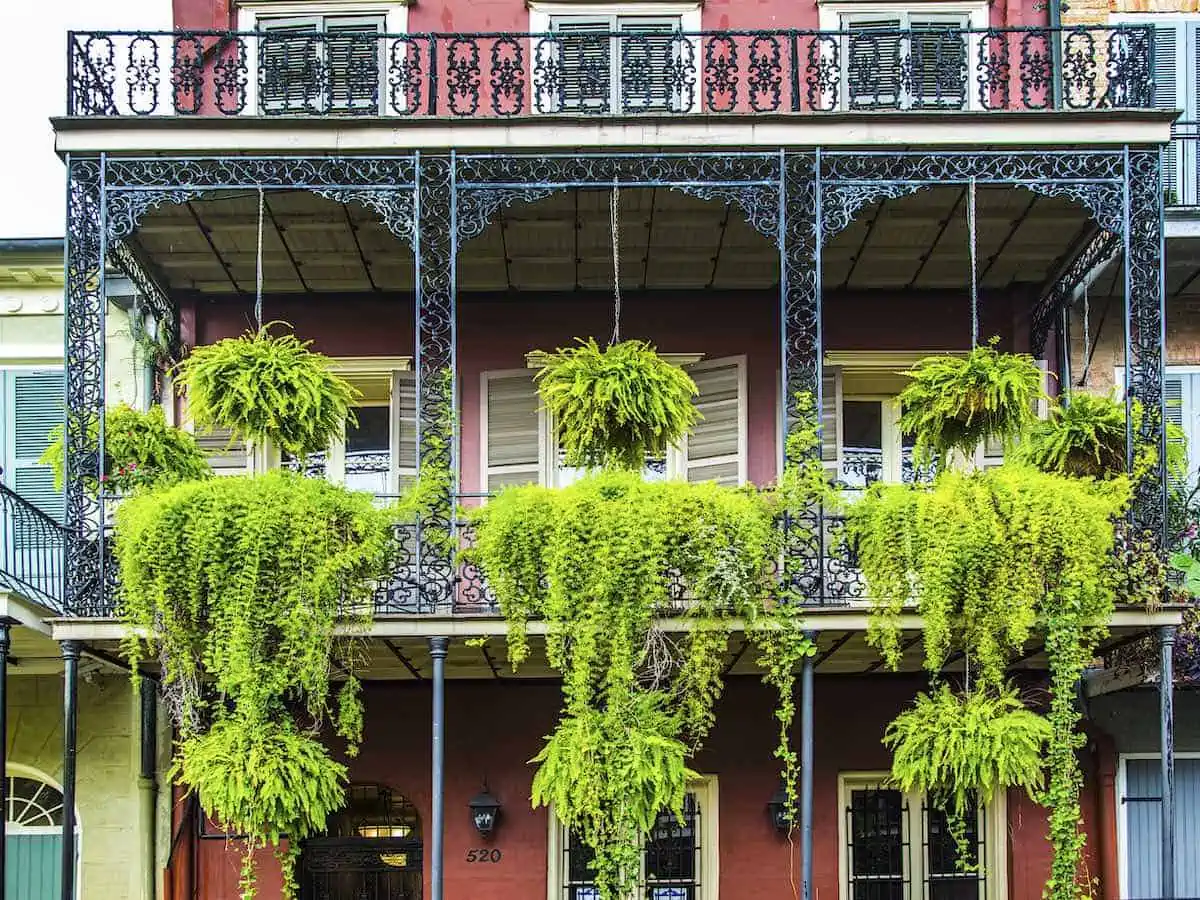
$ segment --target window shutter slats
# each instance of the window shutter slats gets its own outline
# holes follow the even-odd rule
[[[859,18],[855,17],[845,23],[847,46],[844,56],[848,64],[846,75],[849,106],[853,108],[896,108],[900,105],[901,91],[902,54],[901,35],[902,21],[898,18]]]
[[[746,434],[745,361],[744,356],[703,362],[690,366],[688,370],[698,389],[695,404],[703,418],[687,438],[685,467],[687,480],[694,482],[712,480],[725,485],[736,485],[745,481]]]
[[[1183,31],[1177,24],[1155,24],[1154,29],[1154,59],[1153,72],[1154,82],[1153,103],[1157,109],[1183,109],[1185,105],[1181,103],[1178,69]],[[1180,183],[1178,142],[1171,142],[1167,146],[1164,164],[1167,194],[1178,202]]]
[[[540,404],[531,372],[516,372],[508,374],[484,373],[484,404],[483,417],[486,434],[484,453],[484,488],[490,492],[505,486],[539,482],[541,470],[541,423]]]
[[[610,112],[612,91],[611,48],[613,23],[608,20],[555,22],[561,62],[561,109],[570,111]]]
[[[322,111],[321,99],[323,79],[322,40],[319,36],[321,21],[317,19],[284,19],[280,20],[260,20],[257,27],[265,33],[259,38],[259,95],[261,108],[265,114],[278,114],[291,112]]]
[[[392,391],[392,414],[394,419],[393,438],[395,445],[393,452],[394,464],[399,476],[401,485],[407,484],[417,475],[417,450],[418,428],[416,372],[399,371],[394,373]]]
[[[340,17],[326,19],[326,41],[329,64],[329,78],[330,108],[335,112],[369,114],[377,109],[380,77],[381,47],[378,35],[383,32],[384,20],[374,17]]]
[[[244,441],[233,441],[229,430],[215,430],[210,433],[197,433],[195,437],[200,448],[207,454],[209,464],[216,475],[247,475],[248,465],[247,447]]]
[[[679,22],[670,20],[623,19],[619,21],[620,43],[620,83],[622,108],[631,111],[677,108],[680,102],[671,103],[673,91],[670,83],[671,57],[676,54],[674,34],[678,31]]]
[[[841,445],[840,412],[842,400],[842,367],[833,366],[823,368],[822,375],[821,434],[821,445],[822,461],[826,468],[832,470],[836,473],[840,472],[840,455]]]
[[[52,469],[38,460],[49,445],[49,432],[63,423],[64,415],[64,377],[61,371],[31,372],[12,372],[13,431],[11,484],[13,489],[25,499],[46,513],[61,520],[65,508],[63,492],[55,489]]]
[[[912,74],[913,105],[920,107],[963,108],[966,104],[966,82],[967,50],[963,29],[970,24],[964,19],[918,19],[914,17],[911,22],[910,54]]]

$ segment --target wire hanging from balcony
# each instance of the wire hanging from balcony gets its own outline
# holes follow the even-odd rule
[[[614,324],[613,331],[610,341],[610,346],[620,342],[621,297],[620,288],[619,241],[619,186],[614,182],[610,197],[610,223],[612,243],[614,295]]]

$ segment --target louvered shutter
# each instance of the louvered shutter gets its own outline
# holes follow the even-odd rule
[[[1186,78],[1186,68],[1182,66],[1186,56],[1185,33],[1179,22],[1154,25],[1154,87],[1153,104],[1158,109],[1184,109],[1186,105],[1181,94]],[[1178,140],[1167,145],[1163,162],[1168,205],[1182,201],[1180,170],[1181,163]]]
[[[902,22],[900,18],[865,18],[853,17],[845,21],[846,45],[843,57],[846,61],[846,85],[848,106],[852,109],[879,109],[900,107],[902,92],[902,48],[901,34]]]
[[[557,35],[560,60],[561,103],[556,107],[563,111],[602,113],[611,111],[613,90],[611,20],[589,21],[556,21],[554,29]]]
[[[531,371],[489,372],[483,374],[482,393],[484,404],[481,417],[483,428],[482,443],[483,460],[482,473],[484,490],[491,492],[506,486],[539,482],[542,470],[543,430],[540,404]]]
[[[685,472],[687,480],[693,482],[712,480],[724,485],[738,485],[746,480],[746,450],[747,444],[745,380],[745,357],[740,356],[702,362],[689,366],[688,370],[699,391],[695,404],[703,417],[686,440]]]
[[[975,462],[978,468],[990,468],[1001,465],[1004,461],[1004,447],[1002,441],[993,437],[986,439],[976,451]],[[1035,360],[1041,372],[1041,387],[1043,394],[1048,393],[1049,383],[1049,373],[1047,360]],[[1037,401],[1035,412],[1038,418],[1045,419],[1049,414],[1049,406],[1046,400],[1042,399]]]
[[[912,75],[912,91],[911,106],[962,109],[966,104],[968,84],[967,67],[967,49],[964,30],[969,24],[963,17],[914,18],[910,22],[911,32],[909,49]]]
[[[397,371],[393,375],[391,402],[393,427],[393,468],[397,472],[400,487],[406,486],[415,479],[417,472],[417,449],[418,425],[416,383],[416,372]]]
[[[332,112],[365,115],[375,114],[378,110],[382,44],[378,36],[383,30],[384,23],[381,17],[329,17],[325,24],[327,57],[328,61],[329,108]]]
[[[260,32],[258,60],[259,102],[262,114],[267,115],[326,111],[328,100],[325,82],[325,54],[320,30],[322,22],[319,18],[258,20]]]
[[[11,442],[8,453],[10,469],[6,474],[6,482],[15,492],[47,514],[62,521],[65,506],[63,489],[55,489],[52,467],[38,461],[49,445],[49,432],[64,421],[64,374],[60,371],[13,371],[8,374],[11,417]]]
[[[842,370],[840,366],[828,366],[823,368],[822,375],[821,430],[821,451],[823,464],[835,479],[840,477],[841,455]]]
[[[233,441],[229,430],[217,430],[207,433],[197,433],[195,437],[200,447],[207,455],[209,464],[216,475],[245,475],[248,471],[248,461],[247,448],[244,441]]]
[[[1189,476],[1194,472],[1196,467],[1197,451],[1195,443],[1196,421],[1196,412],[1193,399],[1195,376],[1189,375],[1168,375],[1164,379],[1165,416],[1167,424],[1176,426],[1179,430],[1174,437],[1168,434],[1168,440],[1185,446],[1187,454],[1187,472]]]
[[[681,92],[671,84],[672,56],[677,55],[675,34],[680,30],[679,19],[656,20],[637,18],[618,20],[620,50],[619,55],[619,89],[621,110],[632,112],[651,110],[678,110],[681,103]]]

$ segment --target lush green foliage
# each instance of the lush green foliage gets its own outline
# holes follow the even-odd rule
[[[528,655],[526,621],[535,617],[548,622],[547,653],[551,665],[563,673],[564,707],[559,725],[535,760],[534,803],[554,802],[557,815],[595,850],[596,883],[605,900],[626,896],[637,874],[642,842],[656,815],[664,809],[680,812],[688,779],[687,759],[712,726],[730,630],[739,616],[758,637],[768,671],[767,680],[781,690],[781,757],[788,772],[794,772],[794,757],[787,745],[794,665],[813,650],[794,607],[770,604],[772,564],[781,550],[781,532],[775,525],[784,493],[725,488],[712,483],[644,482],[637,473],[605,471],[559,491],[535,486],[507,488],[473,514],[477,540],[470,553],[486,575],[509,624],[509,657],[515,666]],[[688,619],[691,627],[670,635],[660,630],[655,617],[672,608]]]
[[[1022,454],[1031,464],[1044,471],[1079,477],[1109,477],[1126,471],[1126,407],[1112,398],[1077,391],[1070,394],[1065,404],[1059,403],[1051,407],[1049,417],[1032,425],[1021,448]]]
[[[660,458],[690,430],[700,416],[692,401],[698,390],[687,372],[661,358],[650,344],[632,339],[602,349],[591,337],[575,346],[542,356],[544,367],[537,373],[537,385],[542,402],[551,415],[567,465],[591,468],[604,467],[640,470],[648,457]]]
[[[997,438],[1010,446],[1036,419],[1036,402],[1043,397],[1042,372],[1030,355],[997,352],[994,338],[989,344],[978,347],[966,356],[933,356],[923,359],[906,372],[910,381],[898,398],[902,411],[900,429],[916,438],[914,453],[921,460],[937,459],[944,462],[951,450],[970,455],[985,438]]]
[[[331,661],[338,657],[345,668],[354,663],[350,648],[335,641],[338,625],[361,620],[370,608],[374,577],[385,570],[391,545],[390,525],[401,511],[375,509],[369,496],[285,472],[195,481],[133,496],[117,510],[117,551],[122,581],[122,615],[137,636],[143,634],[163,665],[163,689],[179,730],[178,774],[210,813],[232,829],[248,834],[246,897],[254,895],[250,851],[287,833],[294,842],[324,826],[328,812],[340,803],[344,769],[330,758],[315,734],[330,717],[353,753],[361,736],[362,714],[357,683],[350,680],[334,703],[330,691]],[[126,648],[135,665],[147,653],[140,637],[132,637]],[[283,860],[290,880],[293,857]]]
[[[312,342],[302,342],[292,334],[270,335],[271,324],[257,331],[196,348],[177,368],[179,392],[187,396],[189,413],[199,430],[230,428],[236,437],[249,439],[257,443],[268,441],[295,455],[323,451],[344,428],[356,391],[350,384],[332,371],[330,359],[308,349]]]
[[[1003,691],[1005,670],[1011,658],[1021,652],[1035,625],[1043,629],[1053,684],[1046,761],[1050,776],[1040,799],[1050,808],[1050,836],[1056,852],[1046,895],[1053,900],[1074,900],[1083,836],[1078,830],[1080,774],[1075,754],[1083,739],[1079,729],[1074,687],[1104,634],[1120,589],[1126,589],[1129,575],[1117,564],[1115,523],[1128,505],[1132,487],[1127,475],[1100,481],[1051,475],[1018,463],[971,474],[944,472],[932,486],[876,485],[850,511],[850,529],[858,542],[861,564],[874,607],[869,637],[893,666],[900,661],[898,617],[904,605],[914,601],[925,622],[925,666],[936,679],[954,650],[959,649],[978,678],[977,691]],[[1135,587],[1138,596],[1159,596],[1163,588],[1160,568],[1147,573],[1159,581]]]
[[[212,474],[207,459],[192,435],[167,423],[163,409],[157,405],[144,413],[124,404],[107,409],[104,422],[105,466],[100,479],[107,483],[110,489],[122,494],[137,489],[192,479],[205,478]],[[49,445],[39,461],[53,467],[56,489],[62,489],[64,474],[64,443],[62,426],[56,426],[51,432]],[[97,419],[90,424],[89,440],[99,442],[99,423]],[[92,480],[87,486],[94,492],[97,486]]]
[[[977,800],[988,801],[1000,788],[1021,787],[1034,797],[1043,784],[1043,749],[1051,735],[1050,725],[1042,716],[1025,708],[1013,690],[983,688],[960,695],[944,683],[930,694],[920,693],[912,706],[895,719],[886,731],[884,743],[894,750],[892,776],[902,791],[926,792],[945,809],[951,830],[960,844],[960,860],[969,859],[964,845],[965,817],[971,813]]]

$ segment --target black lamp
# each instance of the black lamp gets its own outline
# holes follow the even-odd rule
[[[767,807],[770,820],[775,829],[780,833],[785,833],[791,828],[792,818],[787,793],[782,783],[768,802]]]
[[[482,792],[476,795],[469,801],[472,823],[480,835],[484,837],[490,836],[495,828],[501,812],[501,804],[489,791],[485,780]]]

